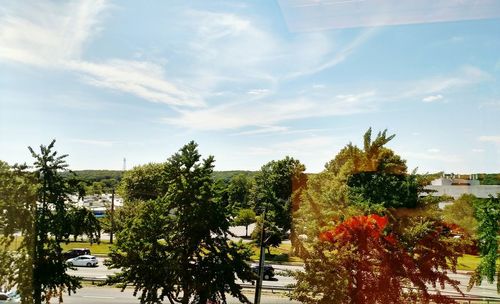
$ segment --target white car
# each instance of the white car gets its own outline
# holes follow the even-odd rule
[[[0,303],[20,303],[20,295],[15,291],[11,291],[7,292],[0,292]]]
[[[95,267],[98,265],[98,261],[96,257],[91,255],[82,255],[77,257],[69,259],[65,262],[70,266],[80,266]]]

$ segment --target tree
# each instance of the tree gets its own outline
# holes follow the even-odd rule
[[[232,177],[227,188],[229,204],[229,207],[233,213],[237,213],[241,209],[246,209],[250,208],[250,201],[252,185],[252,180],[245,174],[240,173]]]
[[[442,241],[442,237],[447,240],[451,230],[444,223],[437,223],[416,243],[412,245],[412,250],[408,250],[404,240],[400,239],[393,231],[388,218],[373,214],[366,216],[356,216],[348,219],[332,229],[321,233],[318,239],[322,241],[315,245],[316,257],[306,261],[306,269],[315,276],[299,274],[297,287],[295,291],[295,298],[305,303],[354,303],[358,304],[375,303],[453,303],[454,301],[438,293],[432,294],[427,291],[426,285],[449,284],[460,292],[458,288],[459,281],[451,280],[442,269],[446,269],[450,260],[455,268],[458,254],[453,246],[461,246],[455,242]],[[407,286],[415,286],[418,288],[408,291]]]
[[[265,231],[266,237],[269,241],[266,245],[278,246],[284,236],[292,227],[292,219],[291,215],[292,209],[292,200],[294,180],[304,174],[305,166],[298,161],[288,156],[281,160],[272,161],[264,165],[255,177],[254,204],[254,209],[257,214],[261,214],[266,208],[266,216]],[[255,229],[253,235],[255,239],[260,236],[260,225],[257,225],[259,228]]]
[[[481,260],[473,275],[471,276],[468,288],[470,289],[475,285],[481,285],[483,278],[486,278],[489,283],[493,283],[496,273],[497,275],[497,292],[500,292],[500,274],[496,262],[499,256],[498,253],[498,246],[500,226],[500,193],[496,197],[490,196],[490,198],[477,203],[475,216],[478,222],[477,235]]]
[[[62,254],[61,243],[69,241],[71,225],[75,220],[71,218],[67,203],[71,190],[65,179],[61,176],[60,172],[66,170],[68,166],[65,161],[66,155],[60,155],[54,150],[55,139],[48,146],[40,145],[40,153],[36,153],[30,146],[29,149],[35,160],[34,165],[35,169],[34,173],[38,183],[37,202],[34,223],[34,235],[35,239],[33,259],[33,299],[35,304],[41,304],[43,300],[50,300],[51,294],[58,294],[60,303],[62,300],[62,291],[66,290],[70,293],[81,287],[78,277],[72,276],[66,273],[68,267]],[[84,219],[80,219],[82,223]]]
[[[475,217],[475,209],[474,205],[478,200],[474,195],[470,194],[464,194],[457,199],[451,204],[444,207],[443,214],[443,219],[448,222],[456,224],[461,227],[471,236],[475,238],[478,226],[478,222]]]
[[[206,303],[208,299],[226,302],[225,293],[229,293],[245,303],[250,303],[241,292],[241,288],[235,281],[237,277],[243,280],[251,280],[253,275],[245,260],[251,254],[241,243],[236,244],[228,240],[229,230],[229,222],[220,200],[215,196],[214,183],[212,176],[214,158],[210,157],[202,161],[195,142],[190,142],[164,164],[162,175],[167,188],[164,195],[156,199],[143,202],[137,207],[135,215],[125,218],[126,224],[117,234],[117,240],[110,255],[110,267],[122,269],[121,271],[109,279],[108,284],[123,283],[135,286],[134,295],[140,294],[141,303],[158,303],[166,299],[171,303]]]
[[[150,163],[145,165],[135,167],[131,170],[127,171],[123,174],[119,189],[119,193],[125,200],[129,201],[142,200],[155,199],[165,194],[167,185],[164,181],[163,176],[165,163]]]
[[[254,211],[251,209],[240,209],[238,213],[238,214],[234,220],[235,225],[242,225],[246,227],[245,237],[248,237],[248,226],[253,223],[255,222],[256,215]]]
[[[36,193],[35,182],[31,173],[27,172],[22,167],[11,167],[7,163],[0,161],[0,211],[0,253],[0,285],[8,289],[15,286],[20,293],[23,304],[33,302],[32,294],[33,272],[32,273],[34,241],[33,233],[34,227],[34,217],[36,205]],[[21,240],[13,234],[19,232],[24,236]]]
[[[294,223],[301,240],[298,251],[305,262],[305,272],[296,275],[298,281],[294,297],[308,303],[368,303],[393,303],[431,300],[442,303],[453,302],[446,297],[439,295],[434,298],[428,294],[426,284],[448,284],[458,286],[446,274],[450,268],[454,272],[457,259],[461,254],[462,246],[461,240],[454,239],[449,225],[441,221],[432,201],[420,197],[424,187],[423,180],[413,173],[408,174],[405,161],[385,146],[395,135],[388,136],[386,131],[380,132],[372,141],[370,128],[365,134],[363,149],[351,144],[343,148],[332,161],[326,164],[324,171],[308,179],[306,188],[302,190],[300,207],[294,214]],[[404,291],[407,286],[416,287],[415,292],[409,294]]]

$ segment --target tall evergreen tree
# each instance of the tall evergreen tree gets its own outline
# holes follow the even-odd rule
[[[28,147],[34,159],[35,177],[38,183],[36,212],[34,218],[34,236],[33,273],[33,299],[35,304],[40,304],[45,300],[49,300],[52,294],[59,295],[59,301],[62,302],[62,292],[66,290],[70,293],[81,287],[79,278],[67,274],[68,267],[62,254],[61,243],[68,241],[72,230],[70,225],[78,220],[82,222],[89,220],[85,218],[78,219],[72,218],[67,206],[68,196],[72,191],[65,179],[61,176],[61,172],[67,170],[66,155],[59,155],[54,149],[55,139],[47,146],[41,145],[39,154],[30,147]]]
[[[249,303],[236,282],[237,277],[244,280],[251,280],[254,276],[245,261],[249,256],[249,251],[244,249],[243,244],[236,244],[229,241],[229,222],[221,201],[216,195],[215,185],[212,176],[214,158],[210,157],[202,161],[195,142],[190,142],[166,161],[162,174],[163,180],[167,188],[164,196],[141,203],[135,214],[125,218],[126,223],[117,235],[117,242],[112,249],[110,267],[121,268],[120,272],[108,280],[109,284],[118,282],[134,285],[136,295],[140,292],[141,303],[158,303],[166,299],[171,303],[206,303],[208,299],[226,302],[226,293],[230,293],[242,302]]]

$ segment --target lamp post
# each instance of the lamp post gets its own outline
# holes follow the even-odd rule
[[[262,216],[262,226],[261,228],[260,247],[259,270],[258,275],[258,279],[256,284],[255,295],[254,304],[260,304],[261,294],[262,284],[264,273],[265,251],[265,225],[266,213],[266,209],[264,209]]]

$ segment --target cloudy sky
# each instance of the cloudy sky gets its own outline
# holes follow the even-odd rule
[[[121,169],[125,156],[128,168],[140,164],[163,161],[191,139],[199,143],[202,154],[216,156],[216,170],[255,170],[268,161],[290,155],[302,161],[310,172],[318,172],[348,142],[361,143],[362,134],[370,127],[377,131],[386,129],[397,137],[388,145],[421,172],[447,171],[457,173],[500,172],[500,4],[493,0],[403,1],[275,0],[229,1],[6,1],[0,0],[0,159],[10,163],[31,162],[27,146],[47,144],[55,137],[58,151],[70,154],[68,160],[72,169]]]

